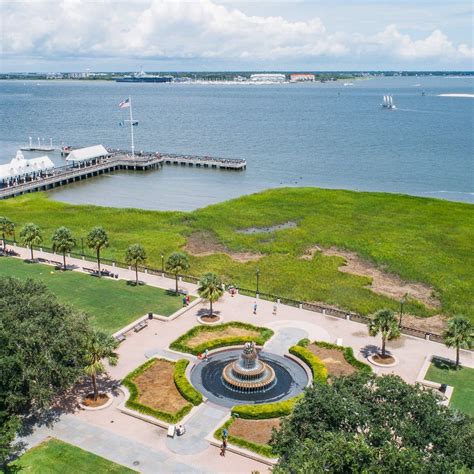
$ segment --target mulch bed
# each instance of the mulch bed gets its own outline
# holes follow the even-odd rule
[[[99,394],[97,400],[94,400],[94,396],[91,394],[92,395],[88,395],[81,401],[82,405],[89,407],[94,408],[102,406],[109,401],[109,396],[105,394]]]
[[[253,420],[237,418],[235,420],[229,428],[229,435],[237,437],[259,444],[268,444],[271,438],[273,428],[279,429],[281,421],[280,418],[257,420]]]
[[[383,358],[381,354],[374,354],[372,358],[373,361],[379,364],[387,364],[387,365],[391,364],[395,362],[395,360],[392,356],[388,355],[385,355]]]
[[[321,359],[321,360],[327,368],[329,377],[345,376],[349,375],[357,371],[357,369],[351,365],[345,360],[343,352],[335,349],[331,349],[320,347],[314,344],[309,344],[307,348],[314,354]]]
[[[215,315],[204,315],[206,316],[201,316],[200,319],[204,322],[210,323],[219,321],[220,320],[219,316]]]

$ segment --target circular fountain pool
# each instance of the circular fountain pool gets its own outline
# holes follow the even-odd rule
[[[276,402],[290,398],[302,392],[308,383],[308,375],[302,366],[290,359],[274,354],[263,351],[259,353],[256,361],[246,367],[248,360],[245,355],[245,350],[232,350],[219,352],[210,356],[208,361],[203,361],[197,364],[191,372],[191,383],[212,402],[227,407],[231,407],[237,404],[252,404]]]

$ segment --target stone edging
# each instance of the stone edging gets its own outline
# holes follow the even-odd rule
[[[308,378],[308,382],[306,387],[310,387],[312,385],[313,381],[313,375],[310,367],[301,359],[293,355],[294,354],[286,353],[288,354],[284,354],[284,357],[289,359],[300,366],[304,369],[306,373]]]
[[[106,403],[100,406],[96,407],[90,407],[83,404],[79,402],[79,406],[84,410],[89,411],[97,411],[105,409],[109,407],[113,402],[115,397],[110,393],[102,392],[98,393],[100,394],[101,393],[106,395],[110,398],[109,399]],[[85,396],[87,396],[93,394],[93,392],[90,393]]]
[[[201,324],[207,326],[211,326],[216,325],[221,323],[223,319],[222,317],[217,315],[218,319],[218,320],[213,322],[209,322],[203,321],[201,316],[199,316],[197,317],[197,321]]]
[[[423,364],[417,377],[416,382],[426,387],[437,390],[439,391],[442,385],[443,384],[431,381],[425,379],[426,374],[434,358],[446,361],[453,362],[449,359],[445,358],[431,354],[426,356]],[[454,391],[454,387],[452,386],[446,385],[446,391],[443,395],[440,391],[440,393],[443,397],[443,400],[441,402],[443,405],[448,406]]]
[[[376,366],[382,368],[391,368],[397,366],[399,363],[399,361],[397,357],[393,355],[389,355],[394,359],[394,362],[390,364],[382,364],[377,362],[373,360],[373,358],[375,354],[373,354],[369,356],[368,355],[367,360],[371,363]]]

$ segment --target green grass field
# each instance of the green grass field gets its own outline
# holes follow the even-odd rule
[[[77,237],[85,236],[90,228],[99,224],[109,231],[111,245],[104,253],[105,257],[121,260],[128,245],[139,241],[148,250],[150,267],[161,268],[161,251],[166,255],[184,246],[189,235],[197,231],[212,231],[220,243],[235,251],[248,251],[265,254],[261,260],[244,263],[237,262],[223,254],[191,258],[191,274],[199,276],[205,271],[215,271],[227,281],[248,288],[255,288],[255,270],[260,268],[260,291],[307,301],[320,301],[367,315],[385,306],[397,311],[399,303],[387,297],[375,294],[366,287],[370,278],[339,272],[338,267],[343,260],[339,257],[329,257],[318,254],[311,260],[298,259],[310,245],[335,246],[356,252],[362,257],[408,281],[424,283],[433,287],[442,304],[441,312],[446,315],[465,314],[474,320],[474,211],[474,205],[400,195],[305,188],[283,188],[246,196],[192,212],[161,212],[88,206],[76,206],[49,200],[46,194],[36,193],[0,202],[0,213],[15,221],[19,229],[26,222],[34,222],[44,230],[46,246],[54,229],[62,224],[70,227]],[[250,227],[264,227],[287,222],[296,221],[297,227],[267,233],[241,234],[235,230]],[[423,316],[434,313],[415,301],[411,301],[405,307],[407,312]]]
[[[104,473],[125,474],[137,472],[124,466],[119,465],[101,457],[74,446],[55,439],[50,439],[27,451],[17,460],[11,464],[8,472],[12,472],[38,474],[66,474]]]
[[[115,332],[149,311],[165,316],[169,316],[182,307],[181,297],[170,295],[164,290],[149,286],[130,286],[123,280],[113,280],[105,278],[98,278],[72,271],[64,272],[55,270],[52,266],[26,263],[18,259],[1,257],[0,262],[0,276],[13,276],[23,279],[30,277],[41,281],[62,301],[71,305],[75,308],[88,314],[92,325],[110,333]]]
[[[474,369],[465,367],[455,371],[454,364],[449,364],[441,360],[435,359],[430,366],[424,379],[439,383],[443,383],[454,387],[454,391],[450,403],[450,407],[458,409],[474,417]]]

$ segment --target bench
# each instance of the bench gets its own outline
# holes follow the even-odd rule
[[[115,339],[120,343],[126,340],[126,336],[124,334],[120,334],[116,336]]]
[[[146,321],[141,321],[141,322],[134,326],[134,332],[138,332],[143,329],[148,325]]]

